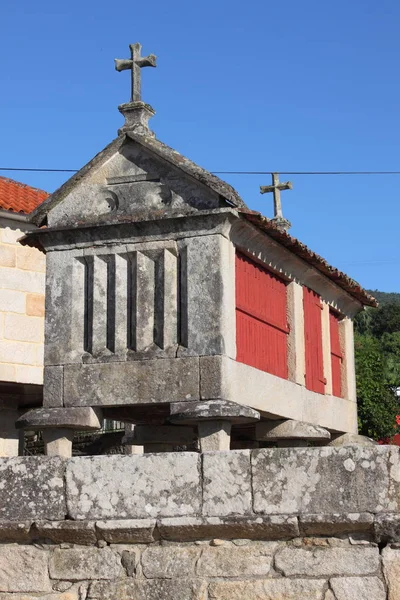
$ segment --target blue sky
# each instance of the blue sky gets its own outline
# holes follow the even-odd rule
[[[328,171],[347,170],[400,171],[400,73],[400,3],[395,0],[337,0],[333,3],[309,0],[250,0],[246,2],[234,0],[107,2],[100,0],[73,0],[63,3],[46,0],[3,0],[1,13],[0,66],[2,81],[0,100],[0,167],[80,168],[114,138],[122,120],[116,105],[129,100],[129,74],[115,72],[112,59],[129,57],[129,43],[141,41],[144,52],[158,55],[158,69],[143,69],[143,98],[158,111],[151,123],[157,137],[211,171]],[[400,176],[302,176],[290,176],[294,190],[282,193],[284,213],[293,223],[291,233],[368,288],[400,292],[398,232]],[[272,217],[272,197],[259,195],[259,184],[270,184],[270,175],[246,176],[225,175],[225,179],[235,186],[250,207]],[[0,173],[52,192],[69,174]]]

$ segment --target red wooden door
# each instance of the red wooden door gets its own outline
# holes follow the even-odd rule
[[[320,296],[316,293],[308,288],[304,286],[303,291],[304,319],[305,337],[306,383],[307,389],[323,394],[325,391],[325,382],[323,364],[322,337],[322,305]]]
[[[237,252],[236,259],[236,332],[237,360],[262,370],[284,378],[288,378],[287,351],[287,302],[286,283],[243,254]]]
[[[342,384],[341,380],[342,356],[339,333],[339,319],[337,315],[330,310],[330,331],[331,353],[332,386],[332,392],[334,396],[342,397]]]

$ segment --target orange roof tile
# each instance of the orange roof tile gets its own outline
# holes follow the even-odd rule
[[[48,193],[42,190],[34,188],[22,183],[0,176],[0,209],[7,210],[18,213],[29,213],[32,211],[46,199],[49,195]]]

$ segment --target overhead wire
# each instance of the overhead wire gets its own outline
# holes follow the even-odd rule
[[[400,175],[400,171],[282,171],[276,170],[274,171],[209,171],[213,174],[220,175],[266,175],[274,173],[277,173],[281,175]],[[17,167],[0,167],[0,171],[7,171],[44,172],[65,172],[74,173],[78,171],[78,169],[67,169],[45,168]]]

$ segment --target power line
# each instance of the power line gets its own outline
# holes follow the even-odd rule
[[[54,169],[32,168],[20,168],[10,167],[12,168],[4,167],[0,167],[0,171],[16,171],[37,172],[70,172],[74,173],[78,171],[79,170],[69,169]]]
[[[281,175],[400,175],[400,171],[281,171],[275,170],[277,171],[211,171],[212,174],[221,175],[269,175],[275,172]],[[48,172],[60,172],[76,173],[79,169],[60,169],[46,168],[4,167],[0,167],[0,171]]]
[[[291,171],[293,172],[285,171],[216,171],[212,171],[213,174],[227,174],[250,175],[262,175],[267,174],[278,173],[281,175],[392,175],[396,175],[400,174],[400,171]]]

